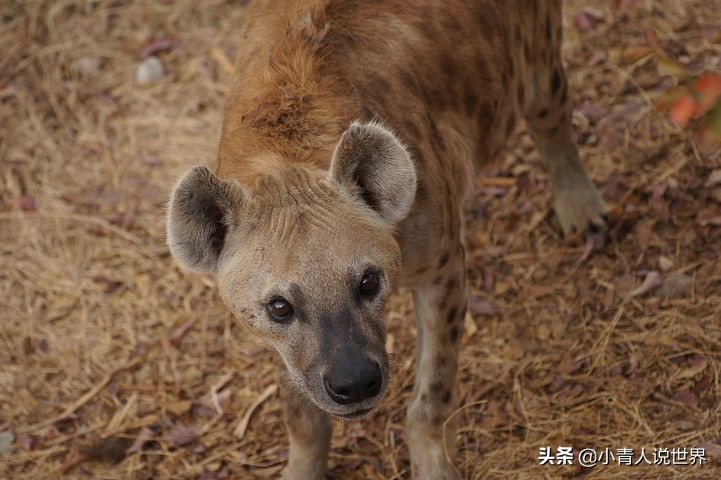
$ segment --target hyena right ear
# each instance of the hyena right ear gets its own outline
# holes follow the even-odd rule
[[[414,201],[416,189],[416,172],[414,163],[405,147],[392,132],[378,123],[360,123],[354,122],[344,133],[335,149],[330,168],[330,176],[334,180],[357,194],[387,222],[394,224],[403,219],[409,212]]]
[[[171,194],[167,222],[167,239],[172,254],[186,267],[199,272],[217,272],[219,256],[225,244],[226,235],[234,223],[234,219],[243,201],[243,192],[239,184],[218,180],[207,167],[196,167],[181,178]]]

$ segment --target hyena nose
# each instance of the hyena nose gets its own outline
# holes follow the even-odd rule
[[[334,363],[328,374],[323,376],[325,390],[334,402],[343,405],[357,403],[376,396],[380,392],[382,384],[382,374],[378,363],[367,358],[359,359],[346,357]]]

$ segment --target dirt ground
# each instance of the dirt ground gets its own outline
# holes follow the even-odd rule
[[[220,305],[211,278],[185,273],[173,262],[164,243],[164,207],[170,186],[189,165],[213,163],[220,131],[223,99],[233,74],[234,29],[243,15],[244,1],[24,1],[0,0],[0,479],[169,479],[276,478],[287,459],[287,447],[271,352],[253,340]],[[657,99],[677,80],[664,72],[647,34],[652,28],[665,51],[694,72],[721,70],[721,0],[652,0],[601,2],[567,0],[565,53],[576,110],[574,121],[584,161],[608,202],[612,227],[606,245],[562,242],[553,219],[548,178],[528,137],[522,131],[507,151],[478,175],[476,197],[468,213],[469,274],[472,297],[463,344],[457,463],[465,478],[510,479],[704,479],[721,478],[721,161],[718,150],[700,148],[692,135],[673,126],[656,108]],[[336,424],[328,474],[335,479],[409,479],[403,415],[412,388],[415,329],[410,294],[401,290],[388,306],[389,346],[396,362],[396,383],[388,401],[372,421]],[[539,465],[540,447],[593,449],[640,449],[705,448],[703,465],[578,466]],[[165,69],[159,82],[141,85],[135,81],[138,65],[153,54]]]

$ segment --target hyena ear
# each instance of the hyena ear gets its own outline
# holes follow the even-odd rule
[[[167,222],[167,240],[172,253],[184,266],[199,272],[216,272],[218,265],[218,260],[225,243],[226,235],[233,224],[233,220],[243,200],[243,192],[238,184],[219,180],[211,172],[208,168],[199,166],[194,168],[182,177],[171,194]]]
[[[414,164],[407,150],[391,131],[376,122],[363,124],[354,122],[344,133],[335,149],[330,168],[330,175],[333,180],[359,194],[369,206],[375,210],[386,222],[395,223],[403,219],[409,212],[414,200],[416,188],[416,172]]]

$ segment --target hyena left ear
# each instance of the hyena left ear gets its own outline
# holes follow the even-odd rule
[[[386,221],[393,224],[399,222],[409,213],[414,200],[416,188],[416,172],[414,164],[407,150],[392,132],[378,123],[369,123],[363,124],[354,122],[344,133],[335,149],[331,164],[330,173],[331,179],[359,194],[368,205],[373,209]]]
[[[172,254],[186,267],[199,272],[217,272],[220,255],[225,245],[226,237],[235,222],[234,220],[243,203],[244,195],[239,184],[219,180],[205,167],[195,167],[182,177],[172,192],[168,210],[167,225],[167,239]]]

